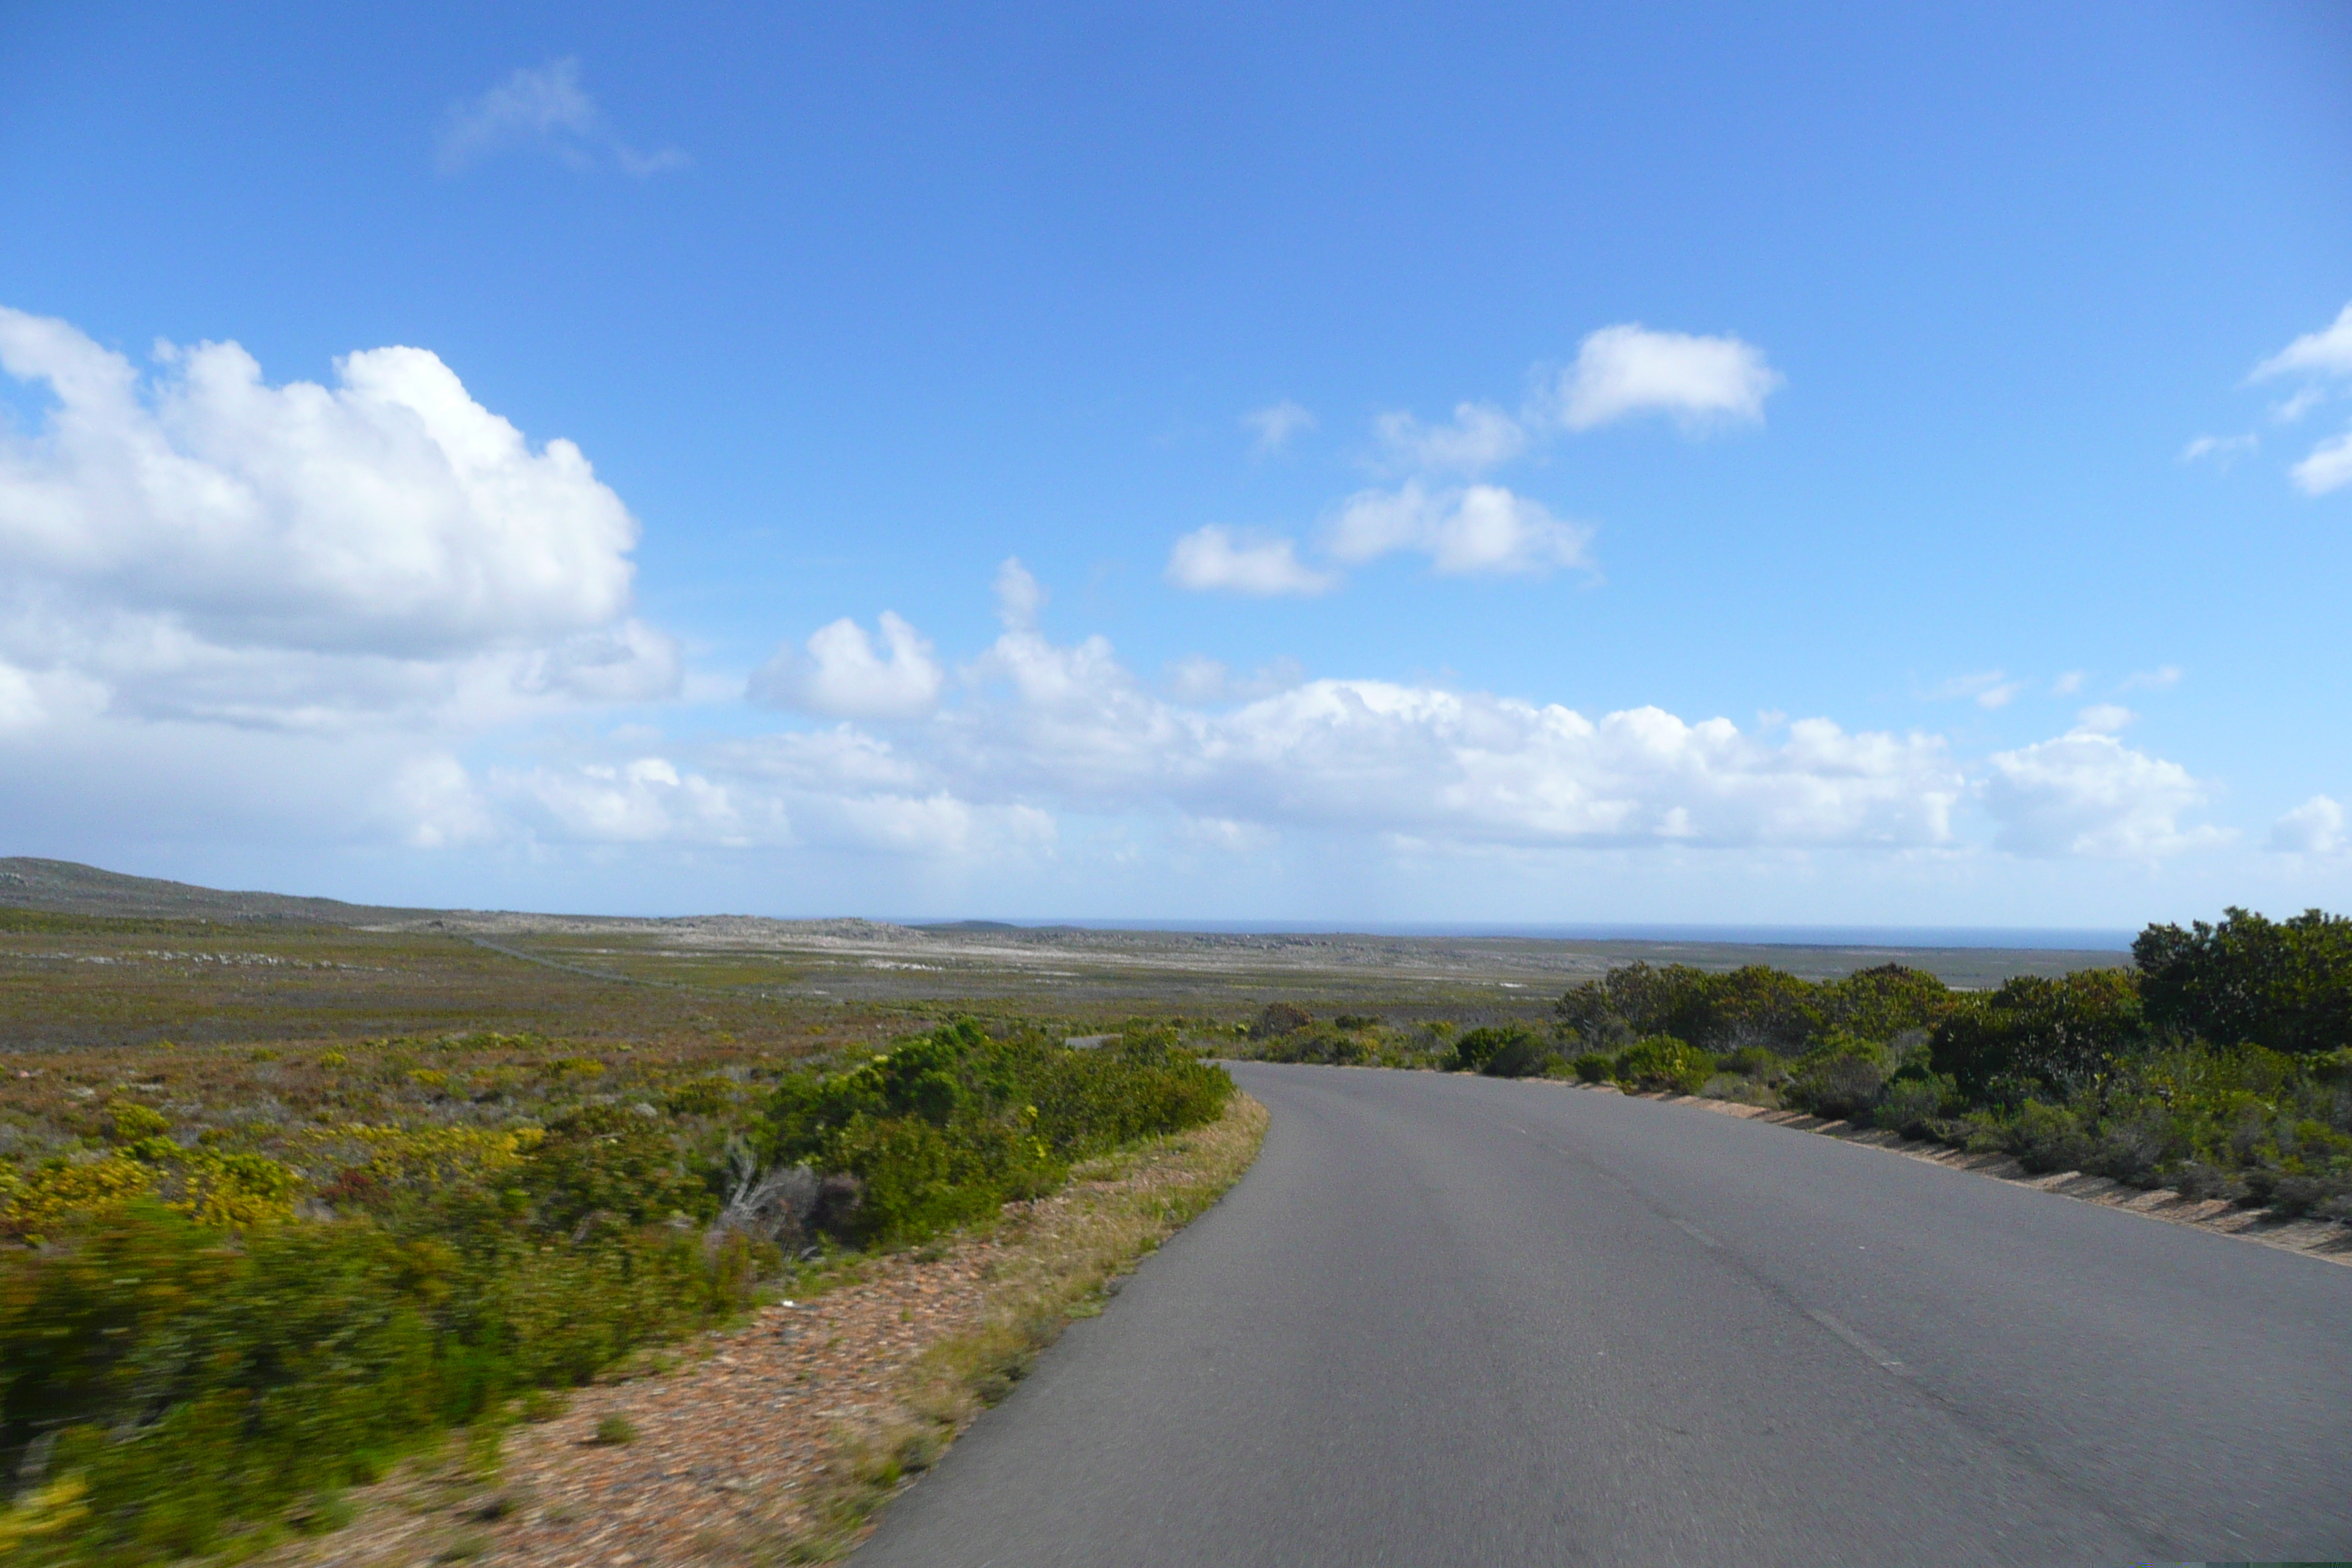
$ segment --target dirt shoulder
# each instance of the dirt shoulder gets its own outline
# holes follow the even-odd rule
[[[1003,1394],[1069,1320],[1096,1314],[1134,1263],[1218,1198],[1254,1161],[1267,1124],[1264,1106],[1238,1095],[1222,1121],[1080,1166],[1065,1190],[919,1249],[865,1261],[812,1298],[766,1306],[745,1324],[640,1360],[634,1376],[575,1391],[553,1418],[510,1426],[495,1445],[486,1433],[460,1434],[439,1454],[348,1499],[357,1512],[348,1527],[268,1553],[270,1568],[379,1568],[468,1561],[534,1568],[604,1563],[629,1568],[824,1561],[847,1553],[893,1492],[935,1459],[980,1410]]]

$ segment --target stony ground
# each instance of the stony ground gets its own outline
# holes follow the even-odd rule
[[[267,1568],[372,1568],[472,1562],[520,1568],[630,1567],[782,1563],[832,1556],[855,1542],[862,1518],[897,1485],[901,1459],[919,1466],[979,1406],[984,1355],[959,1354],[1012,1321],[1050,1312],[1055,1323],[1099,1309],[1101,1281],[1117,1276],[1241,1173],[1264,1131],[1264,1109],[1244,1099],[1224,1123],[1083,1168],[1060,1194],[1009,1207],[997,1223],[919,1249],[875,1259],[813,1299],[772,1303],[744,1324],[636,1363],[634,1375],[573,1392],[551,1418],[508,1427],[495,1460],[466,1440],[352,1498],[358,1515],[349,1527],[270,1552]],[[627,1441],[599,1439],[614,1420],[627,1424]]]

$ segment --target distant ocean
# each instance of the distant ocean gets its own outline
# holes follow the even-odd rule
[[[1229,934],[1314,934],[1349,933],[1413,937],[1492,937],[1599,942],[1722,943],[1836,947],[2034,949],[2084,951],[2128,951],[2135,931],[2073,928],[1690,924],[1555,924],[1343,921],[1115,920],[1111,919],[1034,920],[958,922],[931,919],[898,922],[912,925],[992,924],[1023,929],[1066,928]]]

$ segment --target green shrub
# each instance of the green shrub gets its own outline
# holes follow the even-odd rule
[[[1229,1075],[1175,1046],[1171,1031],[1136,1030],[1100,1049],[1074,1051],[1036,1034],[997,1041],[968,1019],[908,1040],[851,1072],[784,1079],[771,1103],[765,1151],[771,1162],[855,1177],[859,1197],[824,1218],[844,1239],[898,1246],[991,1211],[1004,1201],[1042,1195],[1060,1185],[1069,1163],[1141,1137],[1207,1123],[1221,1115],[1234,1089]]]
[[[1344,1032],[1334,1026],[1311,1025],[1266,1038],[1257,1054],[1260,1059],[1286,1064],[1328,1065],[1357,1065],[1372,1059],[1375,1048],[1359,1035]]]
[[[1476,1027],[1465,1033],[1454,1042],[1451,1068],[1459,1071],[1476,1071],[1488,1076],[1516,1078],[1539,1075],[1559,1054],[1557,1048],[1529,1029],[1517,1026]]]
[[[1899,1074],[1889,1082],[1868,1115],[1872,1125],[1915,1138],[1930,1136],[1932,1123],[1950,1109],[1958,1094],[1948,1080],[1930,1076],[1906,1076]]]
[[[1797,1062],[1781,1092],[1786,1105],[1820,1116],[1850,1120],[1860,1118],[1875,1107],[1894,1068],[1890,1054],[1882,1045],[1835,1033]]]
[[[1267,1005],[1249,1026],[1248,1037],[1255,1040],[1264,1040],[1287,1035],[1307,1027],[1314,1022],[1312,1014],[1292,1004],[1277,1002]]]
[[[1570,1066],[1580,1081],[1590,1084],[1607,1082],[1612,1075],[1613,1064],[1612,1058],[1598,1052],[1586,1052],[1576,1057]]]
[[[167,1138],[171,1125],[167,1119],[152,1108],[135,1102],[117,1102],[109,1107],[109,1141],[118,1144],[136,1144],[149,1140]]]
[[[2029,1099],[2008,1127],[2005,1142],[2008,1148],[2030,1172],[2045,1173],[2081,1169],[2091,1162],[2093,1144],[2077,1117],[2065,1108]]]
[[[1696,1095],[1716,1069],[1713,1057],[1671,1036],[1654,1036],[1639,1041],[1616,1056],[1611,1072],[1617,1082],[1633,1089]]]
[[[2149,925],[2133,943],[2151,1023],[2226,1046],[2250,1042],[2285,1054],[2315,1054],[2341,1048],[2352,1037],[2352,918],[2327,915],[2315,908],[2279,923],[2233,906],[2217,926],[2199,921],[2187,931],[2175,925]]]
[[[716,1209],[703,1180],[687,1169],[673,1134],[657,1118],[629,1107],[600,1105],[582,1109],[554,1121],[521,1166],[519,1184],[538,1204],[542,1223],[562,1231],[593,1221],[633,1226],[667,1218],[676,1212],[707,1220]]]
[[[1718,1067],[1721,1071],[1754,1080],[1769,1087],[1785,1080],[1789,1074],[1789,1059],[1780,1053],[1760,1046],[1747,1046],[1718,1058]]]
[[[599,1419],[592,1441],[600,1446],[618,1446],[634,1442],[638,1435],[635,1426],[625,1415],[614,1413]]]
[[[1948,1012],[1933,1031],[1931,1049],[1933,1070],[1950,1076],[1971,1100],[2015,1105],[2030,1098],[2063,1100],[2095,1089],[2144,1046],[2147,1038],[2136,976],[2129,971],[2105,969],[2074,972],[2054,980],[2037,976],[2013,978],[1987,998],[1966,1001]]]
[[[744,1305],[751,1277],[741,1244],[708,1255],[698,1238],[658,1226],[573,1246],[488,1202],[452,1202],[436,1221],[443,1235],[402,1235],[369,1220],[292,1221],[228,1234],[145,1199],[79,1221],[41,1251],[0,1251],[0,1473],[15,1474],[36,1436],[56,1435],[47,1472],[79,1477],[88,1494],[73,1554],[106,1563],[140,1564],[211,1550],[232,1521],[263,1519],[305,1496],[370,1479],[391,1457],[440,1426],[472,1417],[520,1385],[583,1380],[635,1344],[719,1320]]]

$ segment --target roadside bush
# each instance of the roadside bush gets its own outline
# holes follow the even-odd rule
[[[2315,909],[2277,922],[2233,906],[2218,925],[2149,925],[2133,943],[2151,1023],[2226,1046],[2249,1043],[2290,1055],[2325,1053],[2352,1041],[2352,918],[2328,915]]]
[[[1358,1034],[1343,1032],[1334,1026],[1312,1025],[1266,1039],[1257,1053],[1260,1060],[1289,1064],[1330,1065],[1359,1065],[1373,1058],[1375,1048]]]
[[[1312,1014],[1292,1004],[1277,1002],[1265,1005],[1249,1026],[1248,1037],[1254,1040],[1265,1040],[1290,1034],[1308,1026],[1314,1022]]]
[[[1476,1071],[1487,1076],[1516,1078],[1541,1075],[1559,1056],[1558,1048],[1531,1030],[1517,1026],[1475,1027],[1455,1041],[1453,1063],[1454,1070]]]
[[[1971,1100],[2015,1106],[2029,1099],[2064,1100],[2096,1088],[2147,1043],[2137,978],[2128,970],[2076,971],[2055,980],[2024,975],[2007,982],[1989,997],[1957,1005],[1935,1027],[1930,1046],[1935,1071],[1949,1075]]]
[[[2065,1108],[2029,1100],[2020,1110],[2007,1130],[2006,1144],[2028,1171],[2042,1173],[2083,1168],[2090,1163],[2094,1145],[2078,1118]]]
[[[1799,1060],[1782,1090],[1782,1100],[1790,1107],[1832,1119],[1855,1120],[1873,1110],[1895,1068],[1889,1053],[1883,1046],[1851,1037],[1835,1035]]]
[[[434,1427],[468,1418],[518,1386],[584,1378],[638,1342],[682,1331],[741,1308],[751,1278],[740,1251],[708,1261],[693,1239],[662,1226],[574,1249],[487,1204],[457,1241],[402,1237],[367,1220],[289,1221],[235,1236],[148,1200],[65,1231],[46,1250],[0,1252],[0,1467],[26,1481],[71,1477],[85,1489],[71,1558],[138,1565],[212,1550],[232,1521],[262,1518],[302,1496],[366,1479]]]
[[[1597,1052],[1587,1052],[1577,1056],[1570,1065],[1579,1081],[1590,1084],[1596,1084],[1609,1081],[1613,1072],[1613,1060],[1609,1056]]]
[[[1954,1107],[1958,1095],[1948,1080],[1931,1076],[1898,1076],[1889,1081],[1868,1116],[1872,1125],[1916,1139],[1931,1135],[1931,1124]]]
[[[1147,1135],[1207,1123],[1220,1116],[1234,1088],[1228,1074],[1174,1046],[1169,1031],[1135,1031],[1097,1050],[1072,1050],[1036,1034],[995,1040],[968,1019],[910,1039],[848,1073],[785,1079],[772,1100],[764,1153],[770,1165],[852,1175],[860,1184],[861,1201],[817,1212],[816,1220],[847,1241],[907,1244],[1012,1200],[1040,1195],[1059,1187],[1070,1162]]]
[[[702,1179],[687,1170],[675,1139],[656,1116],[626,1107],[602,1104],[583,1109],[554,1121],[518,1172],[520,1185],[538,1205],[541,1224],[562,1232],[598,1223],[632,1226],[681,1214],[707,1221],[716,1211],[716,1203]]]
[[[1614,1058],[1612,1071],[1616,1081],[1629,1088],[1656,1091],[1696,1095],[1716,1069],[1713,1057],[1671,1036],[1653,1036],[1639,1041]]]

